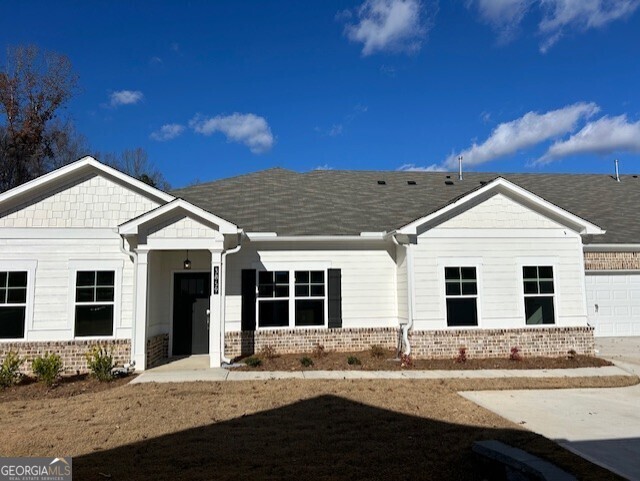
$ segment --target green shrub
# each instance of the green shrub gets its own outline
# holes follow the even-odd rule
[[[24,362],[24,359],[20,358],[15,352],[9,351],[0,365],[0,387],[4,388],[18,383],[22,375],[20,371],[21,366]]]
[[[253,356],[246,358],[244,361],[247,366],[252,367],[257,367],[261,366],[262,362],[260,358]]]
[[[308,367],[313,366],[314,363],[312,359],[306,356],[300,359],[300,362],[303,367]]]
[[[384,357],[386,353],[384,348],[382,346],[378,345],[372,345],[370,348],[370,354],[372,358],[375,358],[380,359]]]
[[[357,366],[361,365],[361,361],[355,356],[349,356],[347,359],[347,363],[352,366],[357,365]]]
[[[86,353],[86,356],[88,368],[92,375],[97,378],[101,382],[107,382],[113,380],[113,369],[115,365],[113,358],[110,352],[106,349],[100,346],[94,346],[90,351]]]
[[[63,365],[61,357],[54,353],[48,353],[43,356],[36,357],[32,362],[32,369],[39,382],[41,382],[50,387],[54,385],[58,380],[63,369]]]

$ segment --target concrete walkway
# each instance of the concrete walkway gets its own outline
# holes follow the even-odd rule
[[[594,389],[532,390],[468,392],[459,393],[464,397],[505,418],[557,442],[567,449],[628,479],[640,481],[640,385],[623,388]],[[640,338],[612,338],[597,340],[599,355],[611,360],[626,371],[640,374]]]
[[[184,359],[177,360],[144,372],[130,382],[134,383],[159,382],[228,381],[241,381],[283,379],[327,379],[331,380],[354,379],[479,379],[502,378],[519,378],[523,377],[536,378],[593,377],[623,375],[631,375],[616,366],[596,368],[535,370],[437,370],[375,371],[354,370],[344,371],[320,371],[316,370],[300,371],[239,371],[232,368],[222,368],[216,369],[208,367],[208,356],[192,356]]]

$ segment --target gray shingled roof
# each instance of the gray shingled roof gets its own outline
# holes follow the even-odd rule
[[[361,232],[390,231],[432,212],[481,185],[500,176],[605,229],[607,234],[593,237],[593,243],[640,243],[640,177],[629,175],[622,176],[619,183],[608,175],[578,174],[525,174],[465,173],[463,181],[457,181],[457,175],[438,172],[414,172],[346,171],[330,170],[299,173],[280,168],[276,168],[176,190],[171,193],[240,226],[247,232],[276,232],[280,235],[357,235]],[[446,185],[444,180],[452,180],[454,185]],[[386,181],[386,185],[378,185],[380,179]],[[417,185],[407,185],[411,179]]]

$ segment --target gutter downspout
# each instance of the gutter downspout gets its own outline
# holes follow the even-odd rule
[[[242,241],[244,234],[241,230],[239,244],[232,249],[226,250],[221,254],[221,307],[220,311],[221,319],[221,323],[220,327],[221,331],[220,341],[221,345],[221,361],[226,364],[231,364],[233,360],[225,356],[225,341],[226,309],[226,259],[227,255],[231,255],[237,253],[242,248]]]
[[[409,340],[409,332],[413,327],[413,257],[412,255],[411,244],[403,245],[404,249],[405,247],[407,268],[407,292],[408,322],[401,326],[402,334],[402,340],[403,354],[409,356],[411,352],[411,348]],[[390,235],[391,239],[396,246],[401,246],[401,245],[396,238],[395,235]]]
[[[121,235],[121,239],[122,241],[119,245],[121,252],[125,255],[130,258],[134,265],[133,286],[133,293],[134,293],[132,302],[133,310],[134,321],[135,323],[135,318],[137,298],[137,283],[136,279],[138,256],[136,252],[125,249],[125,236]],[[135,332],[135,326],[132,330],[132,336],[131,343],[132,349],[134,345],[134,341],[133,336]],[[135,369],[135,361],[132,359],[130,359],[129,365]],[[125,368],[127,367],[125,364]]]

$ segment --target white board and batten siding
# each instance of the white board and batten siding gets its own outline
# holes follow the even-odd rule
[[[57,186],[55,191],[42,192],[39,197],[23,200],[21,205],[14,206],[7,212],[0,213],[0,272],[23,261],[35,264],[35,279],[30,275],[27,282],[34,282],[34,293],[32,301],[32,318],[26,320],[24,341],[53,340],[70,340],[74,338],[74,322],[73,318],[74,298],[73,286],[75,270],[116,269],[114,338],[130,338],[133,319],[133,298],[134,272],[132,260],[120,250],[122,239],[114,230],[119,224],[158,206],[156,202],[116,182],[98,175],[82,178],[63,186]]]
[[[589,323],[595,327],[594,335],[599,337],[620,336],[640,336],[640,273],[588,272],[586,278],[587,303]]]
[[[498,194],[419,235],[417,244],[414,248],[415,296],[416,301],[414,317],[416,330],[447,329],[444,277],[444,266],[473,266],[477,267],[478,289],[478,328],[526,328],[525,320],[522,269],[524,265],[551,265],[554,269],[554,306],[557,326],[587,326],[582,243],[578,234],[502,194]]]
[[[243,246],[241,251],[228,257],[226,299],[226,331],[241,331],[241,269],[253,269],[263,264],[269,271],[281,266],[288,269],[290,265],[301,270],[314,270],[305,266],[318,266],[341,269],[342,303],[342,319],[344,328],[357,327],[398,327],[395,251],[388,246],[353,246],[338,243],[334,244],[284,243],[272,244],[255,242]]]

